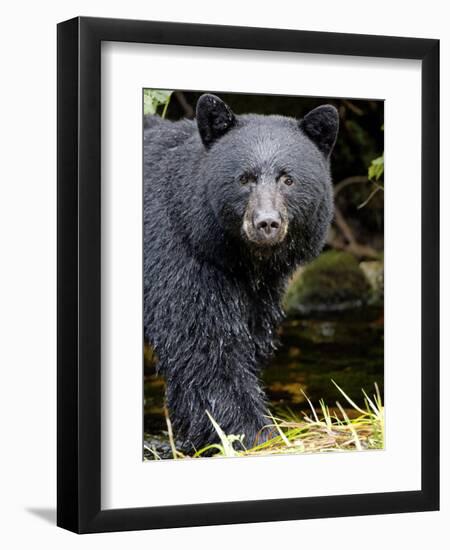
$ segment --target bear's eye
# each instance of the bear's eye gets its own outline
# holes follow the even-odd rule
[[[287,174],[283,174],[280,178],[279,182],[284,183],[284,184],[289,186],[293,184],[294,182],[293,178]]]
[[[245,173],[241,175],[239,179],[240,184],[245,185],[249,183],[257,181],[256,180],[256,176],[252,175],[254,174],[247,173]]]

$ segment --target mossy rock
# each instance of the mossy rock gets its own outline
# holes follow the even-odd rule
[[[349,253],[331,250],[323,253],[315,260],[296,274],[287,289],[284,301],[284,306],[288,315],[309,313],[315,311],[338,311],[364,305],[369,300],[371,293],[371,287],[364,273],[359,266],[357,259]]]
[[[360,266],[372,288],[372,297],[371,301],[375,304],[382,304],[384,297],[384,266],[382,261],[364,261],[360,263]]]

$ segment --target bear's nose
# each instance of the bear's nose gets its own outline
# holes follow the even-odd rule
[[[261,211],[256,213],[254,219],[254,226],[259,235],[268,238],[272,238],[276,236],[280,229],[281,225],[281,217],[277,211],[273,210],[274,211]]]

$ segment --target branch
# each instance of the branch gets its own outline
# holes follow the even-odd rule
[[[373,248],[367,245],[358,243],[349,224],[348,224],[339,208],[335,204],[335,223],[347,242],[341,243],[337,239],[329,238],[327,243],[337,249],[347,251],[358,257],[365,257],[373,259],[379,259],[379,253]]]
[[[375,186],[374,190],[370,193],[367,199],[357,207],[358,210],[362,208],[367,205],[376,193],[384,189],[380,186]]]
[[[175,91],[174,94],[180,105],[183,109],[187,118],[194,118],[195,113],[193,107],[189,104],[184,95],[183,92],[179,91]]]
[[[339,193],[346,187],[353,184],[364,184],[369,182],[369,180],[367,176],[352,176],[347,178],[346,178],[334,186],[334,196],[336,197],[338,193]]]
[[[352,111],[359,116],[360,116],[364,115],[364,111],[358,107],[353,103],[351,101],[343,99],[343,104],[345,105]]]
[[[350,245],[354,245],[356,243],[356,239],[351,228],[345,219],[342,213],[339,208],[335,204],[335,222],[337,226],[341,231],[347,241]]]

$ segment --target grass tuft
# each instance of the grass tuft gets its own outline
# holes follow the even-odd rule
[[[171,429],[168,429],[173,458],[197,458],[206,455],[216,457],[231,457],[262,456],[305,453],[375,450],[384,448],[384,409],[379,389],[375,383],[375,394],[370,398],[365,390],[361,390],[364,401],[364,407],[358,406],[336,383],[332,381],[344,399],[345,408],[338,400],[335,408],[331,408],[321,399],[317,409],[304,393],[309,409],[300,417],[290,410],[284,411],[277,417],[270,413],[267,426],[276,434],[273,438],[251,448],[246,449],[243,442],[244,435],[226,434],[207,410],[206,412],[219,438],[219,442],[208,445],[199,450],[193,455],[185,455],[176,449]],[[152,456],[149,460],[161,458],[154,449],[148,448]],[[232,444],[239,441],[238,450]],[[168,428],[171,422],[166,415]]]

